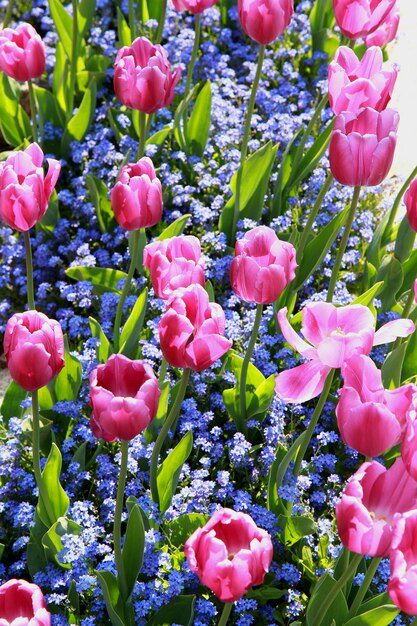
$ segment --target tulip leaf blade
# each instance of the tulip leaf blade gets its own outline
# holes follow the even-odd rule
[[[395,618],[400,612],[399,608],[393,604],[388,603],[359,614],[343,624],[345,626],[389,626]]]
[[[403,272],[402,265],[396,257],[391,255],[386,255],[382,260],[377,272],[375,280],[378,282],[383,281],[383,286],[378,297],[381,301],[382,309],[388,311],[396,304],[396,294],[403,282],[404,277]]]
[[[120,353],[131,359],[137,358],[139,346],[139,339],[142,329],[147,306],[148,290],[146,286],[137,299],[135,304],[122,330],[120,338],[120,344],[121,346]]]
[[[306,626],[312,626],[315,622],[316,615],[337,582],[333,577],[327,573],[321,576],[313,590],[306,612]],[[341,589],[320,621],[320,626],[331,626],[334,619],[337,624],[344,624],[348,613],[348,605]]]
[[[74,266],[64,270],[67,276],[77,281],[87,281],[91,282],[94,288],[95,292],[100,294],[111,291],[120,295],[123,289],[117,285],[123,279],[127,279],[127,274],[119,270],[115,270],[111,268],[80,266]]]
[[[160,511],[162,515],[166,512],[170,505],[178,483],[180,473],[183,465],[188,458],[191,452],[193,443],[193,437],[192,432],[190,429],[184,436],[173,450],[169,454],[158,469],[157,478],[157,486]]]
[[[170,542],[176,547],[181,548],[187,539],[194,533],[196,529],[205,525],[209,519],[209,516],[198,513],[190,513],[186,514],[183,514],[167,523],[167,530]]]
[[[194,595],[178,595],[168,604],[164,606],[147,622],[147,626],[170,626],[174,623],[183,626],[192,626],[194,619],[194,607],[196,596]]]
[[[92,335],[94,337],[98,338],[99,342],[96,349],[98,359],[100,363],[105,363],[113,352],[112,347],[99,322],[94,318],[90,316],[89,318],[89,323]]]
[[[314,534],[316,532],[316,528],[314,520],[306,516],[296,515],[288,516],[280,514],[278,518],[280,528],[282,528],[281,536],[285,545],[289,547],[300,541],[303,537]]]
[[[76,399],[81,385],[82,377],[82,368],[81,364],[77,358],[69,352],[68,342],[65,335],[65,350],[64,354],[65,364],[64,368],[60,371],[56,377],[45,386],[39,389],[39,403],[43,410],[51,409],[56,402],[65,401],[72,401]]]
[[[68,59],[71,59],[72,53],[72,41],[73,19],[65,9],[59,0],[49,0],[49,9],[57,31],[60,41],[62,44]]]
[[[162,231],[162,233],[158,236],[157,240],[160,241],[176,236],[181,235],[185,227],[191,216],[191,214],[186,214],[178,218]]]
[[[407,347],[407,343],[402,343],[397,347],[395,348],[389,353],[384,362],[381,369],[382,380],[383,386],[387,389],[394,389],[400,387],[402,380],[402,369]]]
[[[117,579],[110,571],[103,570],[101,571],[95,570],[95,573],[101,585],[108,613],[113,626],[125,626],[125,621],[124,617],[123,604]]]
[[[69,121],[65,129],[61,144],[61,148],[64,155],[68,150],[72,140],[81,141],[84,137],[90,125],[93,118],[96,106],[96,94],[97,90],[96,83],[96,79],[92,78],[89,83],[77,112]]]
[[[100,229],[103,233],[107,232],[111,232],[116,228],[117,224],[109,197],[109,190],[104,182],[96,176],[87,173],[86,178],[86,185],[91,199],[96,211]]]
[[[69,505],[69,498],[59,482],[62,464],[61,452],[56,444],[52,443],[51,449],[44,468],[42,472],[42,477],[49,499],[49,507],[46,506],[40,494],[37,509],[38,514],[42,522],[49,528],[60,518],[66,515]],[[49,518],[52,513],[53,519]]]
[[[71,569],[71,563],[66,563],[59,560],[58,555],[63,549],[62,536],[67,534],[74,535],[79,535],[82,529],[81,526],[72,520],[65,517],[60,517],[45,534],[42,539],[42,544],[44,548],[46,559],[64,569]]]
[[[21,408],[21,403],[28,396],[28,392],[21,387],[12,379],[6,390],[0,409],[0,414],[7,425],[7,423],[10,418],[15,417],[21,418],[24,414],[25,409]]]
[[[122,556],[127,586],[128,598],[132,593],[143,563],[145,540],[145,531],[141,513],[138,505],[135,503],[130,512],[127,525],[124,543],[122,551]]]
[[[30,137],[32,132],[29,119],[25,111],[19,103],[21,91],[20,85],[1,71],[0,76],[0,129],[4,138],[8,144],[14,147],[20,146],[23,142],[25,138]]]
[[[211,83],[208,79],[199,91],[195,101],[194,106],[188,121],[187,128],[187,135],[186,139],[188,143],[190,154],[202,157],[206,146],[209,134],[211,121],[212,97]]]

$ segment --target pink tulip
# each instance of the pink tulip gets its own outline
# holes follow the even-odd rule
[[[47,611],[45,600],[42,591],[36,584],[30,583],[24,580],[12,579],[0,586],[0,626],[51,626],[51,614]]]
[[[219,0],[172,0],[173,7],[177,11],[189,11],[193,14],[198,14],[211,7],[215,5]]]
[[[202,583],[213,591],[222,602],[235,602],[248,592],[252,586],[262,584],[271,563],[273,555],[273,548],[270,536],[265,530],[258,528],[253,520],[249,515],[225,508],[216,511],[204,527],[198,529],[189,537],[184,546],[184,550],[190,569],[196,573]]]
[[[64,340],[61,326],[56,320],[50,319],[43,313],[33,310],[15,314],[7,321],[4,340],[4,352],[11,377],[23,388],[28,391],[37,390],[46,385],[58,374],[65,365],[64,354]]]
[[[356,39],[366,37],[379,28],[380,28],[388,17],[395,4],[396,0],[333,0],[333,5],[335,17],[338,25],[343,34],[350,39]]]
[[[398,8],[395,4],[380,25],[380,26],[365,38],[365,43],[368,48],[371,46],[377,46],[382,47],[393,40],[397,33],[400,17],[400,13]]]
[[[45,51],[45,47],[41,38],[34,28],[30,24],[22,23],[14,29],[7,28],[0,31],[0,69],[7,75],[15,80],[23,82],[37,78],[41,76],[45,70],[45,64],[46,58]]]
[[[361,61],[359,61],[353,50],[345,46],[341,46],[337,50],[328,70],[328,86],[330,106],[336,115],[344,111],[356,113],[363,107],[370,107],[378,111],[385,109],[391,97],[397,77],[397,72],[395,68],[383,70],[383,58],[381,48],[374,46],[367,50]]]
[[[280,241],[273,230],[265,226],[259,226],[247,232],[242,239],[236,242],[235,251],[235,257],[231,264],[230,273],[232,288],[239,297],[246,301],[261,304],[269,304],[274,302],[281,294],[288,284],[295,277],[296,261],[296,253],[292,244]]]
[[[330,141],[329,152],[330,167],[333,175],[342,184],[352,186],[374,186],[380,184],[387,175],[391,166],[397,139],[396,134],[399,121],[399,114],[394,109],[386,109],[380,112],[370,108],[364,108],[356,113],[344,112],[339,114],[336,118]]]
[[[170,105],[174,96],[174,90],[182,71],[178,68],[172,73],[165,49],[160,45],[153,45],[146,37],[139,37],[129,46],[122,47],[118,52],[114,66],[114,86],[117,97],[125,106],[150,114],[155,112],[159,109]]]
[[[414,396],[406,416],[405,430],[401,445],[401,455],[404,463],[407,470],[414,479],[417,480],[417,395]]]
[[[118,439],[128,441],[135,437],[146,428],[155,416],[157,409],[160,392],[157,379],[151,367],[143,361],[130,359],[121,354],[113,354],[104,365],[100,365],[93,370],[90,375],[90,403],[92,410],[90,422],[94,435],[107,441],[114,441]]]
[[[23,151],[14,152],[4,161],[0,163],[0,216],[10,227],[23,232],[28,230],[42,218],[48,207],[48,202],[56,184],[60,171],[60,163],[54,159],[47,159],[48,165],[48,172],[44,177],[43,163],[44,155],[38,144],[33,143]]]
[[[111,193],[111,203],[116,219],[122,228],[129,230],[135,230],[152,226],[158,223],[162,217],[162,186],[160,181],[156,176],[152,161],[147,157],[143,157],[136,163],[129,163],[121,169],[116,183]]]
[[[159,324],[159,330],[161,349],[165,358],[173,367],[184,368],[190,368],[195,371],[200,371],[209,367],[230,349],[232,342],[224,337],[225,325],[225,318],[224,313],[220,305],[209,302],[208,294],[202,286],[197,283],[175,293],[169,303],[166,311]]]
[[[417,615],[417,596],[416,592],[417,586],[417,510],[411,510],[398,517],[394,526],[390,557],[390,580],[388,584],[388,593],[395,605],[403,611],[412,615]]]
[[[404,196],[404,201],[406,206],[407,214],[408,221],[411,228],[417,233],[417,177],[412,180]]]
[[[398,516],[417,507],[417,483],[406,471],[402,461],[399,457],[388,470],[382,465],[376,461],[362,464],[358,470],[353,476],[344,491],[341,499],[336,506],[336,516],[339,535],[341,540],[346,547],[353,552],[366,555],[380,557],[388,556],[391,547],[393,526]]]
[[[238,10],[239,18],[242,28],[248,36],[259,44],[266,45],[273,42],[284,30],[289,24],[294,11],[293,0],[238,0]]]
[[[154,292],[162,299],[167,299],[179,288],[184,288],[195,283],[205,287],[204,270],[204,261],[201,254],[200,242],[195,236],[178,236],[154,242],[145,246],[144,251],[143,263],[150,273]]]
[[[342,372],[344,383],[336,410],[337,422],[342,438],[347,445],[356,450],[365,456],[374,457],[383,453],[400,442],[406,423],[406,414],[411,404],[413,395],[417,389],[414,385],[410,384],[391,390],[385,390],[382,384],[381,373],[370,358],[364,355],[356,355],[342,365]]]
[[[275,387],[276,391],[284,401],[302,403],[315,397],[321,393],[326,377],[332,368],[340,368],[353,355],[368,354],[373,346],[392,342],[398,336],[405,337],[412,333],[415,327],[411,320],[399,319],[389,322],[375,332],[375,320],[369,309],[361,305],[352,305],[337,307],[329,303],[316,302],[306,306],[302,312],[302,333],[311,345],[301,339],[291,326],[287,318],[287,309],[283,308],[278,313],[278,321],[286,341],[308,361],[296,367],[278,374]]]

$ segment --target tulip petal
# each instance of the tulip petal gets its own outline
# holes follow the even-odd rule
[[[320,394],[324,386],[325,380],[331,369],[323,364],[317,359],[313,360],[291,369],[282,372],[277,375],[275,382],[275,391],[285,402],[292,403],[302,403],[312,399]]]
[[[375,346],[393,342],[397,337],[406,337],[414,332],[415,326],[411,320],[402,318],[390,321],[377,330],[374,336],[373,346]]]

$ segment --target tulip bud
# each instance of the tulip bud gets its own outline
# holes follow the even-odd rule
[[[336,20],[339,27],[343,34],[350,39],[356,39],[366,37],[382,26],[388,17],[395,4],[396,0],[359,0],[333,0],[333,7]]]
[[[42,591],[36,584],[30,583],[24,580],[12,579],[0,586],[0,626],[51,626],[51,614],[47,611],[45,600]]]
[[[382,47],[393,40],[397,33],[400,17],[400,13],[398,8],[395,4],[376,30],[372,31],[365,39],[365,43],[368,48],[371,46],[377,46]]]
[[[0,69],[7,75],[15,80],[23,82],[37,78],[41,76],[45,70],[45,47],[41,38],[34,28],[30,24],[22,23],[14,29],[7,28],[0,31]]]
[[[411,228],[417,233],[417,177],[412,180],[404,196],[404,201],[406,206],[407,214],[408,221]]]
[[[65,366],[64,353],[64,340],[61,326],[56,320],[50,319],[43,313],[33,310],[15,314],[7,321],[4,340],[4,351],[10,375],[21,387],[28,391],[35,391],[48,384],[61,370]]]
[[[398,517],[394,525],[390,556],[390,579],[388,585],[388,593],[391,599],[400,610],[412,615],[417,615],[416,575],[417,573],[417,510],[411,510]]]
[[[293,0],[238,0],[238,12],[241,25],[246,34],[252,39],[260,44],[266,45],[273,42],[284,30],[289,24],[294,11]]]
[[[129,230],[135,230],[152,226],[159,222],[162,216],[162,186],[156,175],[151,159],[144,157],[136,163],[130,163],[124,166],[121,170],[114,188],[111,193],[111,203],[116,219],[122,228]]]
[[[198,14],[211,7],[215,5],[219,0],[172,0],[173,7],[177,11],[189,11],[193,14]]]

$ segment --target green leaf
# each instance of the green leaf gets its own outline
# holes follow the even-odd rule
[[[414,332],[405,343],[406,347],[402,369],[402,380],[405,381],[416,376],[417,376],[417,332]]]
[[[37,231],[42,230],[48,234],[48,235],[52,235],[54,229],[60,217],[58,196],[55,189],[54,190],[48,203],[48,208],[46,212],[42,218],[37,222],[36,227]]]
[[[379,293],[384,283],[381,281],[375,284],[365,292],[356,298],[351,304],[360,304],[364,306],[368,306],[371,305],[374,299]]]
[[[41,520],[36,509],[35,508],[34,523],[30,530],[30,539],[27,548],[27,564],[29,572],[32,577],[38,572],[45,569],[47,565],[44,548],[42,544],[42,539],[49,526],[46,526]]]
[[[378,270],[375,280],[378,282],[383,281],[383,287],[379,294],[379,298],[382,304],[382,310],[389,311],[396,303],[396,293],[401,286],[403,281],[403,272],[401,263],[393,255],[388,255],[383,258]]]
[[[70,603],[72,608],[79,614],[80,610],[80,606],[79,593],[77,592],[75,580],[72,580],[70,585],[69,588],[68,595],[68,599]]]
[[[118,40],[120,44],[120,47],[126,46],[130,46],[132,42],[132,38],[130,29],[119,7],[117,7],[117,26]]]
[[[1,543],[0,544],[0,561],[2,557],[4,552],[5,545]]]
[[[191,513],[187,514],[184,514],[175,519],[170,521],[166,524],[167,534],[171,543],[176,547],[181,548],[189,537],[193,534],[196,529],[205,525],[209,519],[209,516],[197,513]]]
[[[157,412],[155,417],[150,423],[145,432],[145,438],[148,444],[152,441],[156,440],[159,431],[165,421],[168,409],[169,394],[171,389],[169,381],[164,381],[160,386],[161,393],[159,398]]]
[[[166,512],[170,505],[177,486],[179,477],[183,464],[188,458],[191,452],[193,443],[193,437],[191,429],[186,434],[158,468],[157,479],[157,487],[160,511],[162,515]]]
[[[263,585],[263,586],[255,588],[251,588],[245,597],[248,598],[253,599],[261,604],[265,604],[271,600],[277,600],[288,594],[288,589],[279,589],[275,587]]]
[[[381,369],[382,380],[383,384],[386,389],[393,389],[397,388],[401,385],[402,379],[401,373],[407,344],[402,342],[399,346],[389,353],[384,362]]]
[[[77,281],[90,281],[94,287],[94,290],[98,293],[113,292],[120,295],[123,289],[118,287],[118,283],[123,279],[127,279],[127,274],[119,270],[115,270],[110,268],[79,266],[75,266],[67,269],[65,272],[67,276]]]
[[[135,304],[122,330],[120,338],[120,343],[121,347],[120,352],[131,359],[137,358],[139,343],[139,339],[142,329],[147,306],[148,289],[145,287],[137,299]]]
[[[32,132],[29,118],[19,103],[21,90],[20,86],[15,80],[11,79],[2,72],[0,74],[0,128],[4,138],[7,143],[15,147],[19,147],[25,139],[31,136]]]
[[[105,363],[113,352],[112,347],[110,343],[100,325],[99,322],[92,317],[88,317],[91,331],[93,337],[99,338],[99,343],[96,349],[98,359],[100,363]]]
[[[160,241],[182,234],[185,227],[188,221],[192,214],[186,214],[178,218],[166,228],[162,232],[158,237],[157,240]]]
[[[43,122],[49,121],[58,128],[63,128],[65,123],[65,117],[54,94],[48,90],[34,84],[35,93],[38,104],[38,114],[41,115]]]
[[[416,236],[416,232],[410,227],[407,214],[405,215],[402,220],[399,226],[395,242],[394,256],[401,262],[405,262],[409,257],[413,249]]]
[[[184,626],[192,626],[194,619],[194,610],[195,596],[178,595],[170,603],[164,606],[147,622],[147,626],[170,626],[175,623]]]
[[[172,125],[168,124],[161,129],[149,137],[146,142],[146,146],[151,144],[160,146],[161,145],[162,145],[165,140],[172,131],[173,129]]]
[[[62,551],[64,547],[61,540],[62,536],[67,534],[74,535],[78,535],[81,533],[82,527],[72,520],[64,517],[60,517],[45,534],[42,539],[42,543],[44,547],[46,557],[48,560],[65,569],[71,569],[71,563],[67,563],[61,562],[58,558],[58,554]]]
[[[290,176],[294,155],[294,143],[300,138],[303,133],[303,129],[301,126],[290,140],[281,156],[281,162],[278,171],[277,179],[274,188],[274,194],[272,202],[272,217],[277,217],[282,214],[284,202],[283,201],[283,189]]]
[[[72,41],[73,19],[65,9],[59,0],[49,0],[49,6],[51,15],[56,27],[57,32],[66,54],[69,60],[71,60],[72,52]]]
[[[79,40],[83,39],[89,30],[96,10],[96,0],[80,0],[77,7],[78,19],[78,36]]]
[[[64,132],[61,144],[61,149],[65,154],[68,150],[70,142],[74,140],[81,141],[84,137],[90,125],[94,115],[96,104],[96,80],[93,78],[90,82],[86,91],[85,92],[79,108],[75,115],[70,119]]]
[[[95,176],[88,174],[86,177],[86,183],[91,199],[96,210],[99,225],[102,232],[112,232],[117,225],[109,196],[109,190],[106,185],[102,180]]]
[[[305,437],[306,437],[307,431],[303,431],[293,443],[287,452],[283,455],[282,447],[279,446],[277,452],[277,458],[271,467],[268,486],[268,508],[276,513],[279,511],[281,512],[285,512],[285,506],[280,506],[280,500],[278,496],[278,492],[279,488],[282,484],[285,474],[291,461],[295,460]]]
[[[251,416],[259,413],[258,408],[258,402],[265,404],[267,400],[266,395],[269,390],[270,382],[265,385],[266,381],[262,374],[253,363],[249,363],[247,374],[247,380],[245,396],[245,403],[247,411],[252,408]],[[228,413],[234,420],[240,418],[240,383],[243,358],[231,351],[226,360],[226,369],[230,370],[235,374],[237,381],[237,385],[232,388],[224,390],[222,396]],[[259,389],[259,397],[255,396]],[[263,410],[267,410],[269,406]]]
[[[414,282],[417,275],[417,249],[415,249],[410,255],[409,257],[402,266],[404,276],[401,288],[397,291],[396,296],[398,301],[400,296],[408,291],[413,288]]]
[[[61,452],[54,442],[52,445],[51,450],[47,459],[46,464],[42,473],[43,480],[49,497],[49,502],[53,519],[50,519],[46,507],[40,495],[37,510],[40,518],[45,525],[49,528],[53,524],[61,517],[65,517],[69,506],[69,499],[61,485],[59,480],[60,476],[62,463]]]
[[[322,132],[301,160],[296,170],[291,172],[291,175],[286,186],[286,192],[295,187],[307,177],[316,166],[318,162],[326,152],[332,130],[334,123],[333,119]]]
[[[187,128],[187,139],[190,153],[197,156],[202,157],[206,146],[210,129],[212,100],[212,95],[211,84],[208,79],[197,95],[192,112],[188,121]]]
[[[0,414],[7,425],[9,418],[15,417],[22,418],[25,410],[20,407],[21,402],[28,396],[28,392],[22,388],[13,380],[12,380],[8,386],[3,399],[0,410]]]
[[[129,513],[129,515],[135,505],[136,506],[137,506],[142,518],[142,522],[145,532],[149,530],[150,530],[150,523],[148,518],[146,514],[138,503],[136,497],[134,496],[129,496],[126,500],[126,507]]]
[[[311,626],[314,622],[318,609],[325,601],[332,588],[335,586],[336,582],[330,575],[326,573],[319,580],[314,589],[306,611],[306,622],[307,626]],[[338,626],[344,624],[348,613],[348,607],[344,596],[342,590],[340,590],[322,620],[319,626],[331,626],[333,619]]]
[[[65,360],[65,366],[55,378],[46,386],[42,387],[39,391],[39,403],[42,409],[51,409],[56,402],[61,401],[71,401],[76,399],[81,385],[82,377],[82,368],[81,364],[77,358],[69,353],[67,340],[64,341],[66,343],[64,356]]]
[[[58,105],[64,117],[67,109],[67,92],[69,87],[68,83],[69,79],[69,62],[66,56],[62,43],[58,41],[56,46],[55,61],[55,65],[53,75],[52,88]]]
[[[295,515],[291,516],[279,515],[278,519],[279,525],[282,529],[282,533],[281,535],[286,546],[292,546],[304,537],[312,534],[316,532],[316,526],[314,521],[308,517]]]
[[[386,604],[356,616],[344,623],[344,626],[389,626],[399,613],[399,609],[393,604]]]
[[[128,595],[130,597],[141,569],[143,561],[145,538],[145,532],[141,514],[138,506],[136,503],[131,510],[128,520],[124,543],[122,551],[122,556],[126,579]]]
[[[100,582],[102,588],[108,614],[113,626],[125,626],[123,606],[123,602],[121,597],[117,579],[110,571],[102,571],[94,570]]]
[[[271,375],[258,386],[254,392],[248,408],[247,418],[249,418],[266,412],[270,407],[275,391],[275,375]]]

